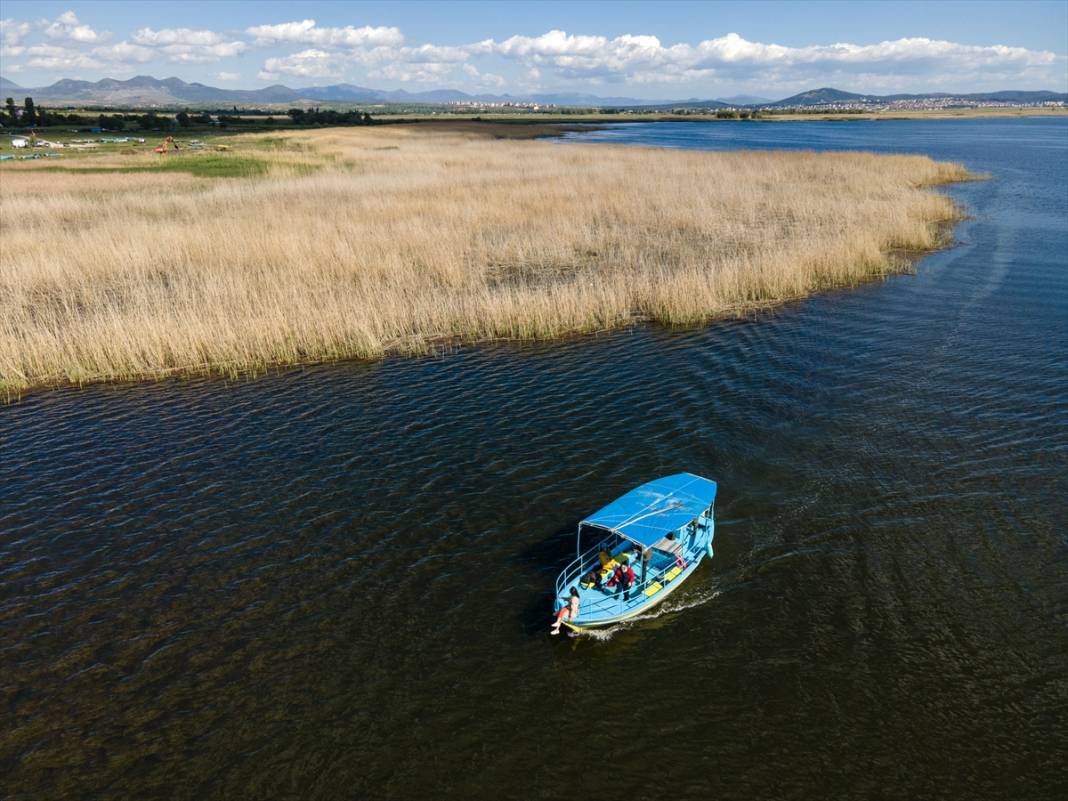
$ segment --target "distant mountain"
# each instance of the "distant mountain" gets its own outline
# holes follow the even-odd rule
[[[1068,95],[1049,92],[1008,91],[980,94],[950,95],[946,94],[877,96],[856,94],[831,88],[816,89],[773,102],[756,97],[743,95],[717,100],[652,101],[626,97],[606,97],[577,93],[549,93],[522,95],[471,94],[453,89],[438,89],[416,92],[401,90],[380,90],[346,83],[293,89],[280,84],[252,90],[218,88],[195,82],[188,83],[176,77],[159,79],[149,76],[138,76],[125,80],[107,78],[94,82],[64,78],[46,87],[25,88],[0,77],[0,94],[31,96],[39,103],[64,103],[91,106],[140,107],[221,107],[235,105],[248,107],[318,102],[331,103],[375,104],[382,103],[427,104],[531,103],[569,107],[626,107],[668,111],[674,108],[711,109],[743,105],[755,107],[797,107],[835,104],[887,103],[895,100],[956,99],[971,101],[1030,103],[1067,100]]]
[[[652,104],[660,102],[624,97],[603,97],[587,94],[535,94],[522,96],[486,94],[470,94],[459,90],[443,89],[414,92],[403,90],[379,90],[348,84],[316,86],[295,90],[304,98],[326,102],[401,103],[425,103],[429,104],[462,102],[485,103],[535,103],[545,105],[584,106],[635,106]]]
[[[0,92],[13,92],[24,91],[23,87],[1,76],[0,77]]]
[[[771,99],[757,96],[740,94],[735,96],[720,98],[716,98],[717,101],[724,104],[733,106],[744,105],[766,105],[773,102]]]
[[[1068,94],[1045,91],[1024,91],[1009,90],[985,93],[953,94],[943,93],[919,94],[902,94],[882,96],[875,99],[882,101],[941,99],[958,99],[968,101],[991,102],[1024,103],[1061,102],[1068,100]]]
[[[349,84],[338,84],[294,89],[281,85],[252,90],[221,89],[194,82],[187,83],[177,78],[157,79],[150,76],[137,76],[128,80],[104,79],[94,82],[64,79],[49,86],[26,89],[12,85],[12,89],[28,92],[39,102],[72,102],[90,105],[135,106],[246,105],[261,105],[291,103],[302,101],[366,103],[401,103],[440,104],[456,102],[485,103],[536,103],[548,105],[608,106],[632,106],[650,103],[636,98],[614,97],[605,98],[582,94],[552,94],[524,96],[482,94],[474,95],[453,89],[440,89],[417,92],[402,90],[380,90]]]
[[[139,106],[176,106],[206,104],[262,104],[294,102],[302,96],[288,87],[277,85],[255,90],[231,90],[215,88],[199,83],[187,83],[178,78],[157,79],[150,76],[137,76],[128,80],[104,79],[94,82],[64,79],[46,87],[27,89],[38,102],[76,102],[88,105]]]
[[[377,90],[350,84],[338,84],[336,85],[308,87],[303,89],[296,90],[299,95],[308,99],[326,102],[347,102],[370,103],[383,101],[383,93]]]
[[[553,105],[578,106],[644,106],[660,104],[664,101],[654,101],[629,97],[601,97],[589,94],[573,93],[555,93],[529,95],[529,100],[542,104]]]
[[[852,93],[826,87],[800,93],[778,101],[765,103],[761,105],[795,107],[799,106],[822,105],[838,103],[852,103],[867,102],[873,100],[871,96]]]
[[[1012,90],[984,93],[967,93],[963,94],[943,93],[876,95],[865,95],[852,93],[830,88],[822,88],[801,93],[779,101],[754,104],[770,107],[798,107],[837,104],[884,104],[898,101],[959,100],[963,102],[994,102],[1026,104],[1048,102],[1068,102],[1068,94],[1045,91],[1020,91]]]
[[[669,101],[657,103],[651,103],[648,101],[644,101],[640,104],[632,107],[648,111],[654,111],[669,112],[676,109],[705,110],[728,108],[731,104],[716,100],[710,100],[690,99],[679,101]]]

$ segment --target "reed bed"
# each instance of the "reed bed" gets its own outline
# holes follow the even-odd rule
[[[126,171],[122,157],[84,161],[94,170],[48,171],[31,162],[0,172],[0,386],[9,396],[34,387],[198,373],[246,374],[276,365],[426,352],[444,342],[550,338],[652,321],[675,326],[727,316],[908,268],[908,253],[936,248],[959,210],[931,185],[968,178],[963,167],[918,156],[797,152],[699,152],[493,139],[470,130],[385,126],[378,128],[291,133],[258,150],[254,139],[239,157],[263,159],[267,166],[260,177],[204,178],[178,172]]]

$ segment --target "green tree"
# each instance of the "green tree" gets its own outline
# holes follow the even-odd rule
[[[24,124],[31,126],[35,125],[37,118],[34,103],[31,97],[26,97],[24,100]]]
[[[183,111],[178,112],[175,119],[179,127],[184,128],[189,127],[190,123],[190,118],[187,112],[183,110]]]
[[[6,110],[9,122],[13,125],[17,120],[16,108],[12,97],[8,97],[6,100]]]
[[[160,130],[162,126],[162,120],[153,112],[148,112],[147,114],[141,115],[138,119],[140,127],[145,130]]]
[[[102,130],[115,131],[120,131],[124,129],[125,124],[122,118],[117,116],[108,117],[102,114],[98,117],[98,125]]]

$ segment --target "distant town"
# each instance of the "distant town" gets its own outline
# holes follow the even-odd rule
[[[723,111],[776,112],[800,110],[816,113],[873,113],[903,111],[928,111],[964,109],[1063,108],[1068,107],[1065,100],[1045,100],[1025,102],[1018,102],[999,100],[977,100],[958,97],[925,97],[884,102],[876,101],[845,101],[799,104],[795,106],[783,106],[779,104],[719,104],[714,109]],[[489,102],[474,100],[456,100],[446,103],[447,108],[466,112],[517,111],[529,112],[550,111],[558,112],[569,110],[572,106],[526,101],[503,101]],[[708,107],[682,103],[669,108],[656,105],[656,110],[671,111],[675,113],[686,113],[696,110],[707,111]],[[601,107],[601,112],[615,110],[621,113],[642,113],[650,110],[650,106]]]
[[[249,90],[224,89],[174,78],[158,79],[147,75],[125,80],[107,78],[94,82],[66,79],[41,87],[24,87],[0,76],[0,99],[9,98],[20,103],[26,96],[55,110],[125,111],[135,109],[175,113],[183,109],[235,115],[260,112],[286,115],[290,109],[352,111],[355,107],[378,114],[507,113],[540,114],[582,113],[617,114],[673,113],[755,117],[793,112],[836,114],[849,114],[988,109],[1066,108],[1068,93],[1010,90],[985,93],[947,93],[876,95],[854,93],[828,87],[811,90],[778,100],[749,97],[668,100],[660,102],[630,97],[600,97],[586,94],[549,93],[526,96],[496,95],[472,95],[458,90],[442,89],[414,92],[375,89],[345,83],[295,89],[281,85]]]

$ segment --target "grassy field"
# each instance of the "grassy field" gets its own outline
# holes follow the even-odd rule
[[[35,387],[199,373],[241,375],[277,365],[427,352],[444,342],[550,338],[652,321],[673,326],[733,315],[909,268],[908,256],[943,244],[944,224],[958,218],[958,209],[931,185],[968,178],[964,168],[918,156],[796,152],[696,152],[494,139],[501,131],[462,124],[330,129],[230,138],[231,152],[161,158],[149,152],[99,153],[58,166],[51,160],[2,164],[0,189],[0,388],[9,398]]]

